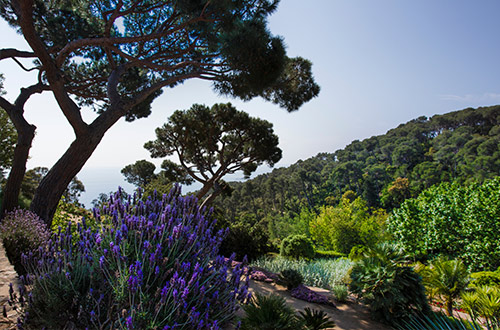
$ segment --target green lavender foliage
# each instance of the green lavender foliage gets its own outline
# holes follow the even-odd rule
[[[346,285],[342,284],[337,284],[332,287],[332,291],[335,297],[336,301],[341,302],[345,302],[347,301],[348,293],[348,288]]]
[[[352,265],[352,262],[347,259],[340,258],[338,259],[321,259],[312,261],[298,260],[292,260],[280,257],[272,258],[267,257],[267,258],[258,259],[251,264],[253,266],[262,268],[274,273],[279,273],[286,269],[293,269],[298,271],[303,277],[305,285],[329,289],[335,285],[344,283],[346,281],[348,272]]]

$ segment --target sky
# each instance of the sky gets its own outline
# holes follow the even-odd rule
[[[130,191],[132,187],[123,180],[120,169],[140,159],[147,159],[159,165],[162,161],[150,159],[142,144],[155,138],[154,129],[162,125],[175,110],[189,108],[195,103],[210,105],[222,102],[229,102],[253,116],[265,119],[273,123],[275,132],[279,137],[283,158],[275,167],[289,166],[300,159],[306,159],[322,152],[333,152],[344,147],[352,141],[383,134],[392,128],[420,116],[430,116],[471,107],[500,104],[500,35],[498,27],[499,0],[426,0],[412,1],[390,0],[282,0],[278,9],[269,19],[269,28],[273,34],[284,37],[289,57],[301,56],[313,61],[313,74],[321,89],[320,95],[306,104],[297,112],[289,113],[275,105],[258,99],[247,102],[219,96],[212,91],[209,82],[192,80],[172,89],[167,89],[153,104],[153,115],[128,124],[123,119],[110,129],[97,149],[77,177],[84,183],[86,190],[81,199],[86,206],[102,192],[107,193],[121,186]],[[30,100],[26,108],[26,119],[38,127],[27,168],[39,166],[51,167],[70,144],[74,136],[70,127],[50,94],[46,93]],[[5,60],[0,63],[0,70],[5,76],[6,98],[13,100],[21,87],[36,80],[33,75],[22,72],[14,62]],[[29,49],[22,37],[0,19],[0,48]],[[261,173],[272,170],[266,164],[257,171]],[[84,117],[90,120],[94,116],[88,109]],[[239,174],[231,179],[240,179]]]

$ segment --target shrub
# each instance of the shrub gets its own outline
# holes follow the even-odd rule
[[[487,329],[500,329],[500,288],[496,287],[482,286],[477,286],[473,291],[465,292],[462,296],[462,306],[471,316],[474,321],[481,321],[486,323]],[[482,320],[478,319],[482,317]]]
[[[458,259],[452,260],[447,260],[442,258],[438,258],[433,261],[424,273],[424,284],[432,289],[432,291],[442,297],[445,303],[446,310],[449,316],[451,316],[453,309],[452,309],[454,300],[457,299],[467,286],[469,282],[469,274],[465,266],[462,261]]]
[[[347,301],[348,293],[348,289],[346,285],[341,284],[337,284],[332,287],[332,291],[335,297],[335,299],[339,302],[345,302]]]
[[[473,273],[470,275],[471,279],[471,283],[469,283],[473,286],[493,286],[500,287],[500,274],[498,271],[496,272],[483,271],[485,272],[479,272]]]
[[[412,268],[398,265],[399,260],[403,257],[390,245],[384,244],[373,250],[370,257],[365,258],[357,262],[353,267],[350,274],[351,280],[349,287],[350,291],[361,299],[361,301],[369,305],[372,316],[376,319],[389,324],[396,324],[407,318],[414,312],[430,312],[421,278]]]
[[[337,259],[323,259],[311,261],[299,260],[293,260],[281,257],[274,258],[262,258],[257,260],[252,263],[252,266],[261,268],[273,273],[278,273],[288,268],[298,270],[303,277],[306,285],[328,289],[337,284],[345,283],[348,271],[351,268],[352,264],[349,260],[343,258]]]
[[[357,246],[353,246],[349,254],[348,258],[353,261],[356,261],[361,259],[366,255],[364,254],[368,253],[369,248],[365,246],[361,245],[355,245]]]
[[[40,247],[46,244],[50,237],[50,233],[46,226],[37,215],[27,210],[18,209],[6,214],[0,226],[0,237],[3,241],[7,256],[9,260],[19,274],[25,274],[26,271],[21,262],[21,257],[23,253],[27,254],[35,251]]]
[[[235,252],[237,260],[241,260],[245,255],[250,260],[254,260],[268,252],[270,248],[269,238],[260,224],[252,225],[240,222],[228,225],[229,230],[228,234],[223,241],[220,248],[220,253],[223,255],[230,255]]]
[[[161,199],[151,198],[143,202],[138,195],[123,202],[119,192],[110,198],[109,203],[100,210],[95,210],[95,220],[101,224],[96,232],[88,228],[85,221],[78,227],[78,242],[72,243],[71,226],[65,231],[59,232],[49,244],[49,248],[41,254],[30,256],[26,264],[29,275],[24,280],[29,296],[25,293],[21,298],[28,302],[22,321],[26,327],[55,329],[74,328],[153,329],[175,327],[175,329],[218,328],[233,318],[239,302],[244,302],[248,298],[247,287],[249,282],[241,283],[245,267],[239,262],[231,269],[233,259],[226,259],[217,255],[219,245],[224,235],[222,231],[213,234],[213,225],[208,214],[200,213],[194,197],[180,197],[180,189],[176,187]],[[102,225],[104,217],[109,225]]]
[[[472,183],[465,186],[458,183],[443,183],[425,190],[416,198],[406,200],[399,208],[394,210],[388,222],[390,232],[394,235],[394,240],[410,254],[413,258],[422,259],[428,256],[433,257],[440,256],[452,259],[461,258],[470,271],[492,270],[500,266],[500,241],[497,236],[500,231],[500,177],[494,177],[481,184]]]
[[[291,269],[286,269],[281,272],[279,279],[281,283],[286,286],[288,290],[291,290],[303,283],[303,276],[297,270]]]
[[[282,242],[280,250],[280,255],[285,257],[289,257],[297,259],[301,258],[312,259],[314,256],[314,248],[311,240],[304,235],[291,235],[284,239]]]
[[[315,253],[315,259],[335,259],[339,258],[346,257],[346,255],[342,253],[334,251],[330,251],[316,250]]]
[[[335,324],[325,312],[321,310],[312,310],[306,307],[303,311],[299,311],[299,317],[303,322],[307,330],[320,330],[330,328],[334,328]]]
[[[295,313],[293,309],[287,305],[285,299],[277,295],[273,294],[266,296],[257,293],[251,300],[249,304],[243,307],[246,314],[241,323],[241,330],[252,330],[256,329],[263,330],[296,330],[302,328],[302,324],[295,315]]]

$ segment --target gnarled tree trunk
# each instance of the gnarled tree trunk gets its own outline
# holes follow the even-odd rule
[[[29,156],[29,152],[35,133],[36,126],[24,122],[22,126],[17,128],[18,137],[16,146],[14,150],[14,154],[13,163],[8,178],[4,192],[3,200],[0,212],[0,219],[3,218],[4,214],[15,209],[18,205],[19,196],[22,183],[26,170],[26,164]]]
[[[92,154],[102,139],[105,132],[93,133],[89,130],[88,134],[78,136],[63,155],[49,171],[40,183],[35,193],[30,209],[43,219],[46,224],[50,226],[59,201],[63,193],[71,181],[78,173]]]

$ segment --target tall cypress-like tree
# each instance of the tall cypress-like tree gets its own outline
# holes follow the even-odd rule
[[[73,177],[79,172],[102,139],[107,130],[121,118],[131,121],[150,115],[152,101],[161,94],[163,87],[173,87],[186,80],[195,78],[213,81],[214,91],[247,100],[259,96],[292,111],[318,94],[319,88],[312,78],[310,61],[300,58],[288,58],[281,38],[272,35],[267,28],[267,17],[276,10],[279,0],[217,0],[176,0],[150,1],[98,0],[84,1],[0,0],[0,16],[20,32],[32,49],[25,51],[14,49],[0,49],[0,60],[13,59],[22,69],[38,71],[38,81],[22,90],[14,103],[0,96],[0,107],[4,108],[16,127],[18,138],[12,169],[5,191],[3,210],[11,209],[15,206],[36,127],[24,119],[24,105],[33,94],[48,91],[52,92],[59,107],[74,131],[75,140],[42,180],[31,204],[31,209],[50,224],[60,197]],[[84,106],[92,106],[99,116],[88,124],[82,117],[81,111]],[[20,58],[34,59],[33,67],[27,68],[20,62]]]

